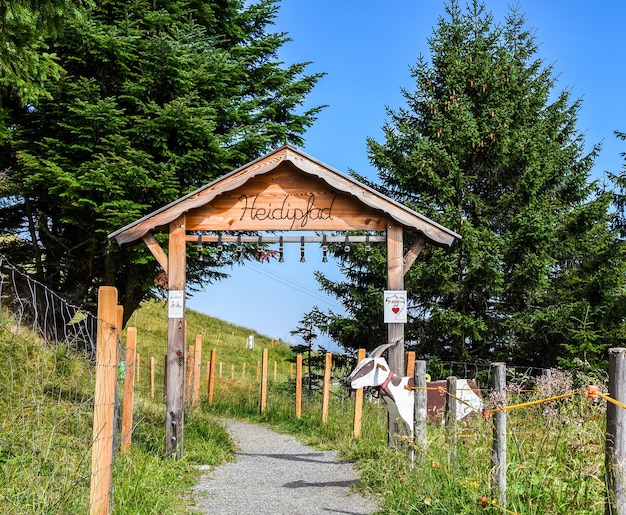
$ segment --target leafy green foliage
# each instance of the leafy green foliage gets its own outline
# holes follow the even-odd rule
[[[320,108],[301,109],[304,100],[322,74],[306,75],[306,62],[286,66],[276,60],[278,49],[288,40],[286,34],[269,32],[277,9],[275,0],[262,0],[253,4],[236,0],[218,3],[168,0],[159,3],[143,0],[137,2],[109,1],[85,5],[78,16],[68,19],[45,40],[64,72],[47,83],[46,95],[27,105],[17,103],[6,116],[12,132],[0,140],[4,155],[3,198],[0,215],[5,231],[20,238],[2,240],[3,251],[16,262],[35,263],[36,277],[76,303],[94,310],[95,288],[102,284],[117,285],[126,318],[152,290],[158,267],[146,248],[120,248],[109,243],[106,235],[284,143],[299,144]],[[215,262],[199,264],[195,255],[190,256],[187,279],[192,287],[220,277]]]

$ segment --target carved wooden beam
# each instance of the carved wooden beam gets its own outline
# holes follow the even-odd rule
[[[144,242],[166,274],[168,274],[168,257],[152,233],[148,232],[142,236]]]
[[[424,247],[427,241],[423,238],[419,238],[413,245],[409,250],[404,257],[403,275],[407,275],[406,274],[414,263],[417,258]]]

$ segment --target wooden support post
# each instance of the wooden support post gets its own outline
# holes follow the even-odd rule
[[[185,354],[185,287],[186,265],[185,214],[169,224],[168,282],[168,337],[167,370],[166,431],[166,457],[182,458],[184,451],[183,438],[184,434]]]
[[[245,380],[246,374],[246,363],[243,363],[242,366],[242,380]]]
[[[298,354],[296,357],[296,376],[295,383],[296,387],[295,400],[295,415],[297,419],[301,419],[302,409],[302,355]]]
[[[506,470],[507,466],[506,417],[506,410],[493,413],[493,437],[492,460],[492,488],[494,496],[502,510],[506,510]],[[502,403],[506,403],[506,367],[504,363],[493,363],[491,367],[493,383],[494,396],[500,399]]]
[[[138,383],[140,381],[141,363],[141,354],[137,352],[135,359],[135,379]]]
[[[261,388],[261,397],[260,410],[261,414],[265,413],[267,405],[267,384],[268,376],[267,378],[268,368],[268,349],[264,348],[262,355],[262,365]]]
[[[612,402],[607,402],[606,419],[606,446],[605,463],[607,487],[607,492],[605,504],[605,514],[610,515],[626,515],[626,507],[625,476],[626,470],[626,410]],[[626,403],[626,348],[610,348],[609,353],[609,397],[622,404]]]
[[[137,331],[136,327],[129,327],[127,331],[126,366],[124,381],[124,389],[121,434],[120,452],[127,453],[130,448],[132,437],[133,407],[134,395],[134,372]]]
[[[387,290],[404,290],[404,284],[403,227],[390,222],[387,227]],[[388,342],[396,344],[388,350],[388,364],[397,376],[403,376],[404,372],[404,323],[388,323]],[[395,421],[391,415],[388,416],[388,443],[391,448],[394,444],[394,436],[396,433]]]
[[[450,449],[453,466],[455,470],[456,468],[457,422],[458,403],[457,386],[457,378],[453,376],[447,377],[447,384],[446,389],[447,391],[445,409],[445,415],[446,437],[447,443]]]
[[[331,385],[332,357],[332,353],[328,352],[325,355],[325,368],[324,375],[323,392],[322,415],[322,424],[326,424],[328,420],[329,410],[330,389]]]
[[[213,400],[214,390],[215,368],[216,360],[216,349],[211,349],[210,358],[210,370],[208,376],[208,403],[212,404]],[[221,362],[220,364],[220,378],[221,376]]]
[[[151,356],[150,361],[150,398],[154,400],[155,390],[155,358]]]
[[[195,341],[195,347],[194,362],[195,364],[193,376],[194,377],[192,391],[192,405],[194,406],[198,404],[200,392],[201,373],[202,351],[202,334],[197,334]]]
[[[426,361],[422,360],[416,360],[414,368],[414,382],[416,388],[414,398],[415,411],[414,412],[415,442],[417,447],[425,451],[427,450],[427,402]],[[421,456],[426,454],[419,454]]]
[[[353,436],[356,440],[361,437],[362,422],[363,404],[363,388],[358,388],[355,393],[354,419],[353,424]],[[361,361],[366,357],[366,349],[359,349],[357,353],[357,364]]]
[[[99,287],[98,296],[98,315],[97,338],[93,427],[92,438],[92,461],[90,491],[90,515],[107,515],[110,509],[112,482],[112,464],[114,431],[115,397],[118,364],[117,349],[117,289],[109,286]]]

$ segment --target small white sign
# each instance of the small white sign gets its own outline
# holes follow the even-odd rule
[[[384,323],[407,323],[407,311],[406,307],[407,301],[407,292],[404,290],[386,290],[384,293]]]
[[[184,291],[180,290],[173,290],[168,292],[168,318],[184,318]]]

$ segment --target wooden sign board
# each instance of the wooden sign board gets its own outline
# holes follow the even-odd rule
[[[252,178],[241,187],[218,195],[211,203],[188,213],[186,220],[187,230],[192,231],[303,231],[324,231],[357,230],[385,231],[387,219],[384,213],[366,208],[352,195],[334,189],[321,179],[300,173],[291,165],[284,163],[272,172]]]

